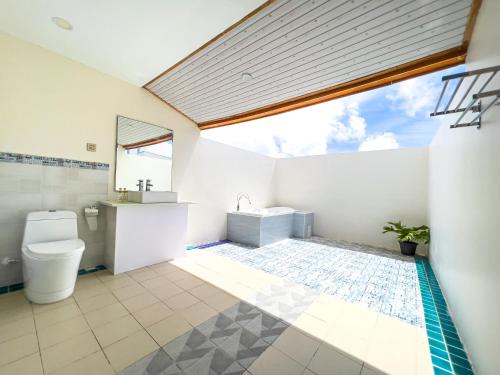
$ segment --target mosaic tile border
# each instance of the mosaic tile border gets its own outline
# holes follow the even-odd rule
[[[109,164],[104,163],[81,161],[77,160],[49,157],[40,156],[25,154],[12,153],[0,152],[0,162],[14,163],[25,164],[49,166],[71,168],[88,169],[108,171],[109,169]]]
[[[0,288],[0,295],[20,290],[24,288],[24,283],[18,283],[10,285],[1,287]],[[103,265],[96,265],[98,266],[87,268],[81,269],[78,271],[78,275],[83,275],[96,272],[107,268]]]
[[[420,286],[430,353],[435,375],[473,375],[474,372],[449,312],[447,305],[437,280],[428,259],[417,257],[415,261]]]

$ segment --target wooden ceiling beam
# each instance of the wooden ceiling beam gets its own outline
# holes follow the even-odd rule
[[[170,72],[185,61],[221,38],[236,27],[274,2],[274,0],[268,0],[259,7],[236,23],[206,43],[188,56],[147,83],[142,87],[153,95],[197,124],[201,130],[220,127],[253,120],[278,114],[312,105],[378,88],[412,78],[455,66],[465,63],[468,49],[482,0],[473,0],[464,34],[462,45],[457,47],[379,72],[325,89],[238,114],[218,119],[197,123],[186,114],[150,90],[147,86]]]
[[[201,130],[215,128],[262,118],[309,106],[331,100],[378,88],[412,78],[455,66],[465,63],[468,49],[482,0],[473,0],[464,34],[463,42],[461,46],[441,52],[395,67],[342,84],[278,103],[224,118],[207,121],[197,124]]]
[[[473,0],[473,1],[466,26],[464,34],[463,44],[467,49],[468,47],[470,42],[476,21],[482,1],[483,0]]]
[[[355,94],[385,86],[422,75],[458,65],[464,64],[467,52],[467,46],[463,45],[462,46],[454,48],[441,52],[392,68],[351,81],[295,98],[239,114],[227,117],[199,123],[198,125],[201,130],[210,129],[253,120],[278,114],[313,105],[327,101]]]

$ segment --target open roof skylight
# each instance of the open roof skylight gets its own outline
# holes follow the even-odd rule
[[[144,86],[148,90],[192,119],[203,129],[221,126],[275,114],[378,87],[464,62],[478,0],[427,0],[417,1],[395,0],[374,1],[360,0],[279,0],[269,2],[228,30]],[[242,80],[242,75],[251,76],[251,79]]]
[[[445,120],[441,118],[429,117],[441,90],[441,79],[442,75],[464,71],[463,65],[446,70],[407,80],[393,85],[277,115],[235,125],[206,130],[201,133],[202,137],[273,157],[287,157],[389,149],[409,147],[425,147],[429,145],[437,129]]]

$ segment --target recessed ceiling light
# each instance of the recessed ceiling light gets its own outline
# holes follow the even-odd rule
[[[70,22],[63,18],[59,17],[52,17],[52,22],[59,27],[63,29],[68,31],[73,29],[73,27]]]
[[[246,81],[245,82],[252,80],[253,78],[252,74],[248,73],[242,73],[241,76],[242,81]]]

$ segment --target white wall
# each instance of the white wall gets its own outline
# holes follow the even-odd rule
[[[199,138],[184,180],[180,190],[182,199],[198,202],[190,207],[189,218],[188,238],[191,244],[205,243],[226,238],[226,213],[236,209],[236,196],[238,192],[245,192],[249,194],[253,208],[273,206],[273,176],[275,159],[229,146],[203,138]],[[241,204],[242,208],[247,206],[247,202],[242,199]]]
[[[427,165],[428,155],[426,148],[408,149],[313,156],[276,160],[276,200],[279,205],[315,211],[314,234],[330,238],[351,241],[385,247],[391,249],[398,249],[398,243],[392,234],[381,234],[384,223],[389,220],[400,220],[410,225],[419,225],[427,223]],[[423,246],[419,246],[421,252],[425,250]]]
[[[483,126],[479,131],[474,127],[469,128],[449,129],[447,124],[440,129],[430,148],[429,212],[433,238],[430,251],[431,261],[450,307],[453,316],[478,374],[497,374],[500,368],[500,358],[497,353],[500,340],[500,240],[498,233],[500,222],[500,107],[494,107],[483,119]],[[500,14],[500,2],[495,0],[483,0],[472,39],[467,60],[467,70],[492,66],[500,64],[500,48],[498,18]],[[500,88],[500,78],[492,87]]]

